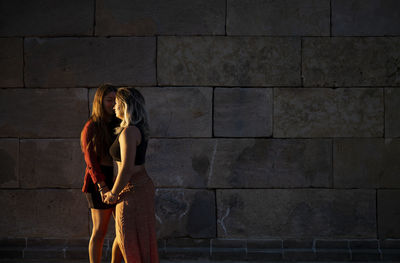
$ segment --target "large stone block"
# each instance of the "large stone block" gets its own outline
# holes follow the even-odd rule
[[[345,190],[311,189],[267,189],[231,190],[217,190],[218,224],[218,237],[231,238],[272,238],[281,237],[302,239],[307,238],[376,238],[376,190]]]
[[[400,165],[398,159],[400,155],[400,139],[385,139],[377,138],[375,139],[335,139],[334,144],[334,155],[333,159],[334,169],[334,188],[400,188],[400,182],[399,177]]]
[[[311,38],[303,38],[302,67],[302,73],[304,82],[304,86],[324,86],[329,87],[358,86],[398,86],[400,83],[400,71],[399,67],[400,53],[400,38],[386,37],[377,37],[347,38],[343,37],[325,38]]]
[[[213,191],[201,190],[175,189],[156,189],[156,211],[158,238],[171,237],[212,238],[216,236],[215,207],[215,195]]]
[[[318,139],[312,140],[283,140],[261,139],[222,139],[217,141],[216,152],[213,163],[212,170],[209,180],[209,186],[215,188],[260,188],[264,187],[268,188],[275,187],[281,188],[302,187],[329,187],[331,184],[331,156],[332,148],[330,140],[322,140]]]
[[[45,189],[41,190],[0,190],[0,205],[5,212],[0,215],[0,236],[7,237],[32,237],[61,238],[86,238],[89,236],[88,229],[88,214],[87,203],[84,196],[80,190],[69,190]]]
[[[15,188],[19,187],[19,176],[18,178],[19,170],[18,162],[19,158],[19,139],[0,139],[0,168],[1,166],[0,173],[0,188]]]
[[[395,238],[400,238],[400,229],[399,225],[400,219],[400,190],[378,190],[377,198],[378,198],[377,205],[378,203],[378,229],[379,233],[378,234],[380,239]]]
[[[80,145],[79,139],[61,139],[56,140],[21,140],[20,145],[20,173],[21,187],[26,188],[43,188],[47,187],[54,188],[80,188],[82,187],[85,168],[84,163],[84,157]]]
[[[0,90],[0,136],[5,137],[22,137],[29,138],[33,137],[37,138],[60,137],[79,137],[84,124],[88,116],[88,112],[87,89],[6,89]]]
[[[258,88],[216,88],[214,94],[214,136],[241,137],[267,137],[272,135],[272,109],[273,105],[272,100],[272,89]]]
[[[158,35],[197,35],[202,34],[213,35],[217,34],[221,35],[225,34],[225,0],[191,0],[193,1],[179,0],[165,1],[161,0],[139,1],[124,0],[116,2],[111,0],[101,0],[96,2],[96,35]]]
[[[275,89],[274,96],[274,137],[382,137],[384,126],[384,114],[383,91],[379,88],[351,88],[329,89],[307,88],[302,89],[288,88]]]
[[[0,15],[1,19],[0,28],[0,36],[50,36],[61,35],[65,36],[76,35],[91,35],[93,30],[94,12],[94,0],[83,1],[77,0],[63,0],[59,1],[47,0],[36,1],[24,0],[2,0],[0,3]]]
[[[296,38],[230,37],[158,37],[157,65],[158,83],[164,85],[228,86],[281,86],[300,85],[300,39]]]
[[[399,109],[400,101],[400,89],[396,88],[386,88],[385,91],[385,136],[386,138],[395,137],[400,137],[400,113]]]
[[[0,81],[0,87],[20,87],[24,85],[23,82],[23,40],[16,38],[0,38],[0,70],[1,74]]]
[[[400,33],[400,27],[398,26],[400,23],[400,2],[396,0],[332,0],[332,35],[339,36],[384,36],[393,35],[398,36]]]
[[[277,1],[269,0],[263,1],[241,0],[229,0],[227,10],[227,35],[278,35],[285,36],[290,35],[325,36],[329,36],[330,32],[330,4],[329,0],[305,0]]]
[[[216,147],[216,141],[212,139],[150,139],[146,159],[146,168],[149,174],[154,180],[157,187],[178,187],[201,188],[206,188],[211,174],[211,168],[214,162]]]
[[[156,71],[155,60],[156,48],[155,38],[150,37],[148,38],[50,38],[44,39],[30,38],[25,40],[25,77],[26,85],[30,87],[50,87],[87,86],[96,86],[105,83],[109,83],[115,85],[151,85],[156,83]]]
[[[150,125],[150,135],[154,137],[212,137],[212,88],[201,87],[169,88],[165,87],[163,88],[143,88],[139,89],[145,98]]]

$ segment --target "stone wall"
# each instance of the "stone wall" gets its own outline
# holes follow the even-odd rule
[[[0,238],[35,238],[84,239],[89,237],[91,220],[85,199],[80,191],[85,164],[78,144],[80,132],[89,115],[95,88],[102,83],[138,87],[145,96],[151,123],[151,138],[148,151],[147,168],[157,187],[157,227],[160,240],[173,238],[206,239],[279,239],[400,239],[400,202],[400,3],[396,0],[259,0],[152,0],[148,1],[76,0],[61,1],[1,0],[0,5],[0,182],[0,203],[4,211],[0,217]]]

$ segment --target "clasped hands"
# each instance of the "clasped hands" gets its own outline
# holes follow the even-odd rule
[[[114,204],[116,203],[118,199],[117,195],[112,193],[108,188],[109,187],[105,186],[99,189],[101,196],[103,202],[107,204]]]

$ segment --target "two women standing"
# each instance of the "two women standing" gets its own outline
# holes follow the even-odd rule
[[[157,240],[156,238],[154,200],[155,190],[153,182],[147,174],[144,164],[149,132],[147,116],[144,106],[144,98],[138,91],[132,88],[121,88],[116,91],[111,86],[102,86],[96,91],[93,107],[92,115],[82,131],[81,138],[82,149],[85,155],[85,160],[87,165],[83,190],[86,194],[92,212],[93,230],[89,245],[89,254],[90,262],[101,262],[101,250],[111,214],[115,206],[115,219],[116,237],[114,241],[112,253],[112,262],[121,262],[123,257],[125,263],[138,262],[158,262]],[[109,178],[112,173],[112,165],[111,156],[118,165],[118,173],[114,183]],[[119,127],[115,126],[113,107],[117,118],[121,120]],[[115,128],[117,136],[113,139],[114,133],[108,132]],[[103,130],[97,127],[108,127]]]

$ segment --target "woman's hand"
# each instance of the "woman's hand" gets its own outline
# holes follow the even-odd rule
[[[109,190],[107,186],[105,186],[100,188],[99,189],[99,190],[101,197],[102,202],[104,202],[105,198],[105,192],[106,194]]]
[[[107,204],[115,204],[117,201],[117,195],[112,193],[113,192],[109,191],[104,194],[104,200],[103,202]]]

